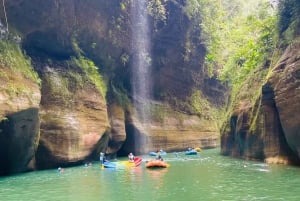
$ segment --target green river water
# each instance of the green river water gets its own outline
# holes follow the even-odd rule
[[[64,173],[59,173],[55,170],[38,171],[5,177],[0,177],[0,201],[101,201],[193,201],[217,201],[226,200],[230,201],[239,200],[268,200],[273,201],[277,200],[296,201],[300,200],[300,168],[288,166],[274,165],[269,165],[258,162],[252,162],[234,159],[219,155],[219,149],[203,150],[198,156],[186,156],[180,152],[177,158],[175,154],[170,153],[164,158],[170,164],[170,168],[152,170],[146,169],[144,163],[140,167],[130,168],[108,169],[101,169],[99,162],[94,162],[91,167],[79,166],[80,167],[65,168]],[[150,156],[143,156],[145,160],[150,159]]]

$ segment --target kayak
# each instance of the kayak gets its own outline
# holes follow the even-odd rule
[[[134,159],[135,166],[139,166],[142,162],[142,158],[136,157]]]
[[[198,152],[197,151],[193,149],[194,150],[189,150],[185,152],[185,155],[197,155]]]
[[[152,156],[158,156],[159,154],[159,152],[150,152],[149,155]],[[168,153],[164,151],[160,151],[160,155],[162,156],[167,154]]]
[[[118,168],[131,167],[135,167],[139,166],[142,162],[142,158],[136,157],[135,156],[134,161],[130,162],[132,161],[121,161],[115,162],[105,161],[102,165],[101,167],[106,168]]]
[[[146,162],[146,168],[165,168],[169,167],[169,164],[163,161],[159,160],[153,160]]]
[[[106,168],[116,168],[117,166],[117,164],[113,162],[107,161],[106,160],[103,164],[103,167]]]
[[[126,166],[131,167],[135,167],[139,166],[142,162],[142,158],[136,157],[135,156],[134,161],[126,161],[125,164]]]

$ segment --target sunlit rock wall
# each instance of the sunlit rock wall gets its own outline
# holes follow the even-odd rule
[[[296,43],[289,46],[284,53],[278,63],[273,70],[268,82],[271,86],[274,93],[274,99],[280,122],[284,136],[286,141],[293,153],[297,155],[298,159],[300,158],[300,55],[300,43]]]
[[[184,150],[188,147],[200,146],[209,148],[218,146],[218,127],[216,121],[209,115],[198,115],[185,106],[194,90],[202,90],[205,98],[211,102],[213,107],[223,104],[226,99],[223,93],[226,89],[214,78],[207,77],[203,64],[205,53],[205,47],[201,42],[201,31],[198,26],[195,30],[190,18],[186,15],[184,8],[186,1],[178,0],[165,2],[166,16],[166,21],[157,21],[152,17],[150,21],[152,52],[153,94],[155,101],[171,107],[170,111],[179,111],[176,115],[166,115],[158,121],[155,117],[150,120],[149,125],[140,125],[139,118],[131,116],[131,103],[125,106],[118,102],[111,104],[89,81],[81,85],[75,80],[84,78],[71,76],[77,73],[82,73],[72,66],[67,64],[71,57],[85,56],[93,61],[99,68],[100,74],[105,78],[110,96],[116,96],[115,91],[121,92],[131,101],[132,87],[130,83],[131,75],[132,55],[135,50],[131,48],[130,6],[127,1],[115,0],[58,1],[48,0],[11,0],[6,2],[6,8],[10,26],[17,30],[22,37],[22,46],[33,62],[33,66],[42,79],[41,98],[41,103],[37,102],[34,107],[40,108],[40,131],[39,146],[32,167],[41,169],[82,163],[83,161],[95,159],[99,151],[104,151],[114,157],[120,148],[124,152],[135,151],[139,152],[162,148],[168,150]],[[138,149],[131,146],[136,139],[149,140],[139,144]],[[132,137],[133,130],[137,130],[139,137]],[[4,20],[3,12],[0,16]]]
[[[0,175],[5,174],[16,173],[26,171],[28,163],[33,159],[38,144],[39,136],[39,113],[38,113],[41,96],[39,86],[37,83],[29,79],[22,73],[15,71],[8,67],[0,64],[0,132]]]
[[[82,163],[87,160],[91,160],[90,156],[101,144],[101,139],[109,127],[106,105],[105,99],[92,83],[86,80],[83,85],[71,76],[72,68],[67,71],[61,68],[61,64],[39,68],[43,69],[41,75],[42,81],[42,90],[41,109],[40,113],[41,119],[41,131],[39,145],[36,155],[36,161],[38,169],[51,168],[64,164],[75,164]],[[107,143],[105,138],[102,143]],[[86,78],[82,74],[82,79]],[[73,67],[74,72],[77,68]]]
[[[228,155],[254,160],[263,160],[269,163],[290,164],[299,164],[299,125],[300,121],[299,110],[300,99],[299,94],[300,85],[299,78],[300,65],[299,58],[300,46],[298,42],[288,47],[278,62],[272,70],[270,76],[261,88],[261,94],[254,105],[251,105],[249,100],[245,99],[240,100],[231,116],[229,121],[225,125],[222,130],[221,145],[221,154]]]
[[[149,121],[144,123],[139,122],[138,117],[128,113],[126,117],[126,129],[127,137],[125,143],[118,153],[121,155],[125,155],[132,151],[136,154],[141,154],[148,153],[151,151],[156,151],[162,149],[168,152],[179,151],[184,151],[190,147],[194,148],[199,147],[204,148],[215,148],[219,146],[219,130],[218,125],[211,122],[211,120],[199,118],[198,116],[188,115],[165,109],[164,114],[159,119],[155,118],[149,119]]]

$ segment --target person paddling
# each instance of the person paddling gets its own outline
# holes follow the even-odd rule
[[[157,154],[157,158],[155,159],[162,161],[163,161],[163,159],[161,155],[161,152],[158,152]]]
[[[131,152],[128,156],[130,162],[134,162],[134,156]]]

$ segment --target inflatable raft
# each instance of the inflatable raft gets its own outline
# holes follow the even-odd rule
[[[146,162],[146,168],[165,168],[169,167],[169,164],[163,161],[159,160],[153,160]]]
[[[106,168],[118,168],[131,167],[135,167],[139,166],[142,162],[142,158],[136,157],[135,156],[134,161],[130,162],[132,161],[123,161],[115,162],[105,161],[102,165],[101,167]]]
[[[193,150],[189,150],[185,152],[185,155],[197,155],[198,153],[196,150],[192,149]]]
[[[156,156],[160,155],[163,156],[167,154],[168,153],[164,151],[161,151],[157,152],[150,152],[149,155],[152,156]]]
[[[102,165],[102,167],[107,168],[116,168],[117,167],[117,163],[108,161],[105,161]]]

